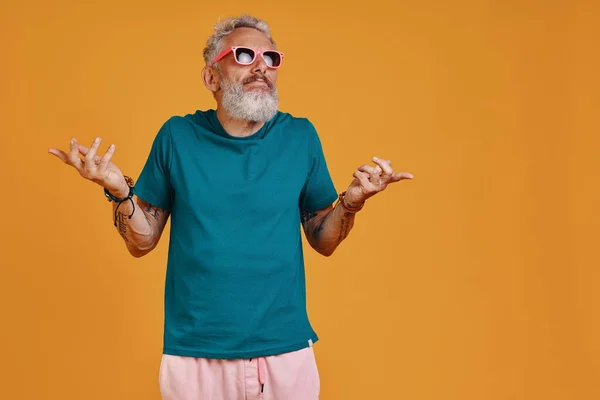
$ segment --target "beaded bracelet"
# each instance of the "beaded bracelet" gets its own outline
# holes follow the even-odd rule
[[[133,179],[127,176],[124,176],[126,182],[129,188],[129,193],[127,197],[120,199],[111,194],[108,189],[104,188],[104,193],[110,203],[113,201],[117,203],[117,207],[115,208],[114,217],[114,226],[117,226],[117,212],[121,204],[127,200],[131,201],[133,209],[131,213],[127,218],[131,219],[135,211],[135,204],[133,200],[133,197],[135,193],[134,187],[134,183]]]
[[[344,209],[348,212],[352,213],[356,213],[361,210],[364,206],[365,202],[361,203],[358,207],[351,207],[346,204],[344,200],[344,197],[346,194],[345,190],[344,192],[340,193],[338,199],[338,201]]]

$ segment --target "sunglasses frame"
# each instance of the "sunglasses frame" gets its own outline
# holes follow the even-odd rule
[[[237,64],[246,66],[254,63],[259,55],[263,58],[267,67],[272,69],[276,69],[280,68],[283,62],[284,53],[276,50],[268,49],[264,50],[260,50],[245,46],[233,46],[227,49],[218,54],[212,62],[210,66],[211,68],[217,62],[221,60],[230,53],[234,53],[234,59]],[[254,56],[251,62],[247,63],[243,63],[238,60],[235,53],[237,49],[246,49],[250,50],[254,52]],[[264,53],[266,52],[274,52],[279,54],[281,60],[278,66],[269,66],[265,58]]]

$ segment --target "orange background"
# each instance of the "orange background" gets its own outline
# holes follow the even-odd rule
[[[296,2],[181,2],[135,1],[53,2],[4,0],[1,6],[0,40],[2,51],[0,73],[2,248],[0,399],[159,399],[157,378],[162,340],[162,302],[168,235],[146,258],[132,259],[111,223],[111,209],[100,189],[46,152],[48,147],[66,148],[72,135],[88,145],[96,135],[117,146],[114,160],[127,174],[139,175],[157,129],[169,117],[215,106],[212,98],[201,82],[202,50],[217,18],[248,11],[268,21],[287,60],[280,74],[281,109],[311,119],[319,130],[334,181],[341,192],[351,180],[353,169],[375,156],[393,159],[395,168],[412,172],[416,180],[397,184],[369,201],[350,236],[330,259],[307,249],[308,311],[321,340],[315,347],[322,381],[322,399],[499,400],[600,399],[600,260],[597,250],[600,224],[599,95],[600,4],[592,1],[442,1]]]

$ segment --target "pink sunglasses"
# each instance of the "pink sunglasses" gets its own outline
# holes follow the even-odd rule
[[[261,55],[266,64],[270,68],[276,69],[281,66],[284,54],[281,52],[273,50],[258,50],[247,47],[237,46],[233,46],[220,53],[212,62],[210,66],[212,67],[214,64],[222,59],[231,52],[233,52],[235,60],[239,65],[251,65],[256,59],[257,55]]]

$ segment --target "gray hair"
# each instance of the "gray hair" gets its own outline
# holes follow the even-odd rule
[[[238,17],[229,17],[223,21],[219,21],[214,27],[215,32],[210,36],[207,42],[206,47],[203,51],[204,59],[207,66],[209,66],[212,61],[223,49],[223,42],[226,36],[233,32],[237,28],[253,28],[265,34],[275,48],[275,43],[272,39],[270,29],[267,23],[253,16],[247,14],[243,14]]]

